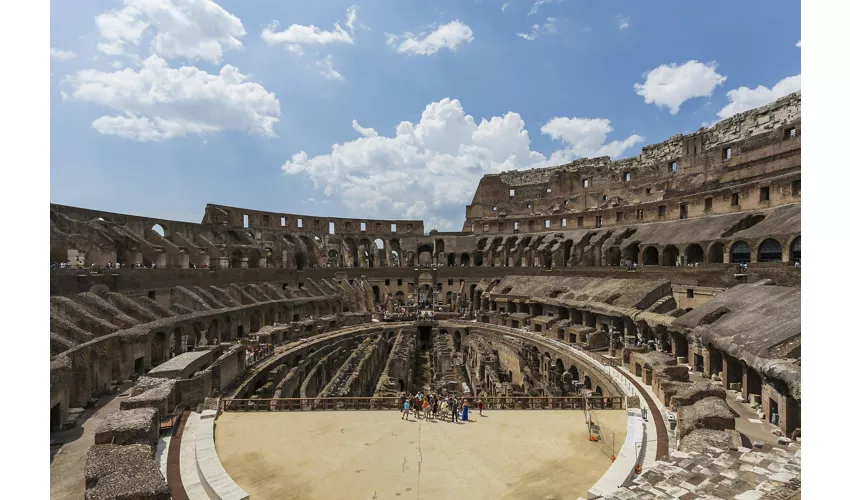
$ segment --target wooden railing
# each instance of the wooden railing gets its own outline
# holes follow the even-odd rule
[[[331,397],[329,398],[281,398],[247,399],[221,398],[218,408],[222,411],[297,411],[320,410],[400,410],[402,405],[400,398],[396,397]],[[535,396],[518,396],[514,397],[481,397],[485,410],[576,410],[585,408],[585,400],[590,409],[625,409],[625,398],[594,396],[586,398],[577,396],[539,397]],[[470,411],[477,410],[477,399],[470,398]]]

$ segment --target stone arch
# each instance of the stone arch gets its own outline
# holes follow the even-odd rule
[[[606,256],[606,260],[609,266],[619,266],[622,258],[622,252],[619,246],[612,246],[607,249]]]
[[[151,228],[151,231],[158,234],[160,236],[164,238],[168,236],[170,236],[170,232],[166,229],[166,227],[159,223],[155,223]]]
[[[449,253],[447,256],[447,266],[451,267],[455,267],[457,264],[456,255],[453,253]]]
[[[639,242],[633,242],[627,246],[623,251],[622,257],[626,263],[636,264],[638,260],[639,250]]]
[[[588,376],[590,375],[585,375],[584,380],[584,388],[587,389],[592,389],[592,382],[590,377]]]
[[[429,245],[419,245],[417,248],[417,261],[418,265],[423,266],[430,266],[432,262],[433,248]]]
[[[722,242],[715,242],[710,246],[708,256],[708,263],[714,264],[718,264],[723,263],[723,260],[725,252],[725,248]]]
[[[801,236],[797,236],[789,245],[789,261],[798,263],[801,262]]]
[[[659,253],[657,248],[653,246],[649,246],[644,249],[643,254],[643,265],[659,265]]]
[[[377,304],[381,303],[381,295],[379,286],[375,285],[374,284],[371,288],[373,293],[375,303]]]
[[[697,244],[691,244],[686,247],[685,252],[686,264],[701,264],[705,262],[705,258],[704,251],[701,245]]]
[[[662,255],[662,266],[674,266],[677,264],[679,257],[679,249],[674,245],[666,245],[663,250]]]
[[[469,267],[470,265],[470,257],[468,253],[462,253],[460,259],[460,265],[463,267]]]
[[[394,295],[394,300],[400,305],[404,304],[405,295],[403,291],[397,291]]]
[[[751,250],[749,244],[743,240],[739,240],[732,244],[730,248],[730,262],[735,263],[749,263],[751,260]]]
[[[775,239],[771,238],[767,238],[760,243],[758,247],[757,258],[757,262],[782,262],[782,245]]]

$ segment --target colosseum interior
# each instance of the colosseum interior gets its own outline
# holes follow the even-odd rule
[[[50,358],[51,489],[57,498],[115,499],[254,498],[314,498],[293,494],[264,496],[263,491],[297,491],[297,480],[269,472],[278,484],[263,484],[222,445],[228,427],[243,422],[290,422],[309,411],[311,420],[367,418],[398,422],[402,395],[422,393],[466,398],[476,419],[479,400],[484,414],[472,428],[517,418],[577,418],[575,446],[599,446],[600,471],[575,483],[576,497],[613,499],[792,498],[800,492],[801,379],[801,125],[799,92],[697,131],[642,148],[639,156],[613,161],[607,157],[578,160],[561,166],[483,176],[468,207],[462,232],[426,232],[422,220],[369,220],[268,212],[210,204],[198,224],[50,204],[50,261],[59,263],[50,276]],[[381,491],[381,497],[408,497],[409,489]],[[515,498],[495,486],[482,496]],[[287,455],[287,442],[277,442],[278,454]],[[499,432],[488,435],[496,453]],[[568,498],[555,491],[538,498]]]

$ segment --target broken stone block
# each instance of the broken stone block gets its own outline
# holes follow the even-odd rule
[[[791,439],[787,437],[779,437],[778,442],[779,444],[783,445],[787,445],[791,443]]]
[[[762,449],[763,448],[765,443],[762,441],[758,441],[758,440],[752,442],[753,449],[758,450]]]
[[[781,436],[782,433],[780,429],[777,429],[775,428],[771,430],[771,433],[777,436]]]
[[[745,400],[742,395],[738,395],[736,398],[736,402],[743,403]]]

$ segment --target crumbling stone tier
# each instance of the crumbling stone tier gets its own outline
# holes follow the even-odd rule
[[[179,472],[163,477],[160,458],[182,455],[162,448],[164,422],[181,422],[183,410],[219,409],[218,397],[248,400],[246,408],[271,410],[343,408],[340,397],[358,397],[373,408],[406,392],[424,391],[477,397],[571,396],[592,394],[610,403],[655,406],[673,453],[664,449],[610,498],[731,498],[755,490],[766,498],[784,498],[798,490],[801,392],[800,251],[800,92],[706,128],[643,148],[639,157],[582,159],[556,167],[483,176],[468,209],[461,233],[424,232],[423,221],[317,217],[208,204],[201,223],[181,222],[50,204],[51,261],[62,264],[51,271],[50,322],[51,431],[73,427],[78,414],[129,381],[133,386],[95,430],[84,470],[87,499],[160,499],[184,491]],[[625,379],[644,388],[641,399],[622,388]],[[432,310],[428,321],[412,321],[421,309]],[[769,443],[750,426],[765,428]]]

